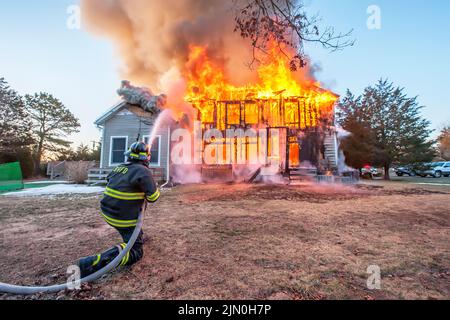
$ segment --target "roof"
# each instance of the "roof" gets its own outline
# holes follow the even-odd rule
[[[124,107],[126,103],[123,100],[115,105],[106,112],[95,121],[94,124],[98,126],[102,126],[105,122]]]
[[[125,108],[129,111],[135,114],[141,118],[145,118],[152,119],[155,117],[154,114],[151,113],[144,110],[139,106],[136,105],[126,104]]]
[[[121,111],[121,110],[126,109],[131,112],[142,118],[146,118],[150,119],[154,117],[151,113],[144,111],[141,107],[134,105],[128,103],[124,101],[121,101],[115,105],[107,111],[94,122],[95,125],[99,126],[103,126],[105,122],[114,116]]]

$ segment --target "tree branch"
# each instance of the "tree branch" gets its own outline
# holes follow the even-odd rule
[[[321,20],[318,15],[309,17],[304,10],[304,4],[298,0],[250,0],[244,3],[240,0],[234,0],[236,10],[235,27],[235,32],[240,32],[241,36],[246,39],[250,39],[253,50],[253,59],[250,66],[259,61],[257,57],[257,53],[268,54],[270,43],[275,41],[278,51],[291,59],[291,69],[297,69],[305,66],[306,62],[306,56],[303,51],[304,45],[308,42],[321,44],[323,47],[332,51],[337,51],[354,44],[354,40],[350,39],[353,30],[346,33],[338,33],[331,27],[326,27],[322,33],[319,27]]]

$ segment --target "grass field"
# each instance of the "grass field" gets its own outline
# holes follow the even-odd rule
[[[396,182],[388,183],[376,181],[353,187],[307,185],[291,186],[243,185],[200,185],[182,186],[164,192],[160,201],[147,209],[145,225],[146,238],[144,259],[134,267],[117,271],[92,285],[83,286],[83,291],[26,297],[32,299],[299,299],[443,299],[450,298],[450,187]],[[0,197],[0,239],[2,248],[0,255],[1,281],[19,284],[52,284],[66,281],[65,269],[79,257],[96,253],[119,242],[117,234],[103,222],[99,215],[99,196],[80,196],[61,196],[49,198],[24,198]],[[366,269],[371,265],[379,265],[382,273],[381,290],[368,290]],[[15,299],[20,297],[0,295],[0,299]]]

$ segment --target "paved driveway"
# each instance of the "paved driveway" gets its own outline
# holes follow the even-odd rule
[[[392,175],[394,176],[391,176],[392,181],[404,182],[409,183],[424,185],[449,185],[450,187],[450,177],[447,178],[443,177],[438,179],[436,178],[428,177],[424,178],[420,177],[397,177],[396,175]]]

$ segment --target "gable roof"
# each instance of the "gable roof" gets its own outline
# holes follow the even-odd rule
[[[115,105],[107,111],[93,123],[97,126],[103,126],[107,120],[108,120],[113,117],[121,111],[121,110],[126,109],[139,117],[151,119],[153,116],[151,113],[144,111],[141,107],[134,105],[128,103],[124,101],[121,101]]]
[[[94,123],[94,124],[98,126],[102,126],[106,121],[118,112],[124,107],[126,103],[123,100],[115,105],[99,117]]]

